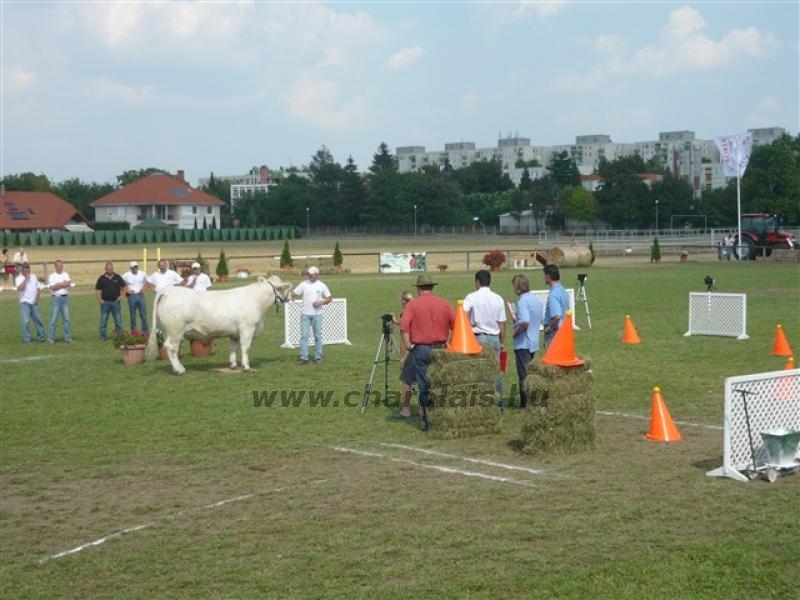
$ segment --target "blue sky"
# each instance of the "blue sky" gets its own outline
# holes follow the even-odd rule
[[[495,146],[499,135],[520,134],[536,145],[572,144],[576,135],[604,133],[618,143],[657,139],[659,131],[692,129],[702,140],[755,127],[781,126],[797,135],[800,117],[799,2],[492,2],[139,2],[2,2],[2,131],[1,174],[34,171],[57,181],[76,176],[86,181],[113,182],[122,171],[153,166],[173,171],[184,169],[190,183],[209,174],[239,174],[263,163],[272,168],[304,165],[324,143],[342,165],[351,154],[361,170],[367,169],[380,141],[390,146],[424,145],[428,151],[443,149],[445,142],[472,141],[479,147]]]

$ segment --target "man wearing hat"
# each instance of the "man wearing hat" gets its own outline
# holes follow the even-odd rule
[[[400,327],[404,343],[408,351],[406,361],[410,359],[419,389],[419,403],[423,410],[424,420],[423,429],[428,429],[427,410],[430,405],[429,394],[430,382],[426,374],[431,363],[432,351],[444,347],[454,324],[455,314],[451,305],[443,299],[433,295],[433,287],[439,283],[434,281],[429,274],[419,274],[416,283],[418,297],[407,305],[401,318]]]
[[[307,269],[308,279],[299,284],[292,292],[294,296],[302,296],[300,354],[298,360],[298,365],[307,365],[309,361],[309,338],[312,327],[315,337],[315,360],[317,364],[321,363],[323,354],[323,341],[322,337],[323,319],[323,307],[332,301],[331,293],[327,286],[319,280],[319,270],[316,266],[312,266]]]
[[[137,261],[131,261],[129,264],[129,270],[122,277],[126,285],[125,290],[127,296],[130,318],[130,326],[131,330],[136,330],[136,315],[138,311],[142,332],[148,332],[147,309],[144,293],[144,289],[146,282],[146,276],[139,268]]]
[[[193,262],[191,266],[191,273],[187,279],[185,286],[197,291],[204,292],[210,289],[212,284],[210,277],[206,274],[202,272],[202,268],[199,262]]]

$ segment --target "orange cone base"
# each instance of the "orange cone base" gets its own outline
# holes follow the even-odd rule
[[[638,334],[632,322],[630,315],[626,315],[625,320],[622,342],[626,344],[640,344],[641,342]]]
[[[772,355],[778,356],[789,357],[794,356],[786,338],[781,325],[779,324],[776,329],[775,338],[772,351]]]
[[[676,427],[667,407],[661,395],[660,390],[657,386],[653,392],[651,411],[651,418],[649,431],[644,437],[650,441],[665,442],[671,442],[680,441],[682,438],[680,433]]]
[[[578,358],[575,352],[574,334],[572,320],[572,313],[567,311],[563,324],[556,333],[542,359],[542,364],[568,367],[581,365],[586,362]]]
[[[791,370],[795,368],[794,357],[790,356],[787,361],[786,366],[785,364],[784,370]]]
[[[446,350],[471,355],[482,353],[483,348],[477,340],[471,326],[470,326],[466,312],[463,307],[463,300],[458,300],[455,312],[455,321],[451,338]]]

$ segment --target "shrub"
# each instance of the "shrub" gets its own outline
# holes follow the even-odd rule
[[[505,252],[498,250],[493,250],[484,255],[482,262],[487,266],[496,268],[501,267],[505,263],[506,259]]]
[[[229,276],[229,269],[224,249],[220,253],[219,259],[216,268],[216,274],[218,277]]]
[[[590,242],[589,247],[589,249],[591,257],[591,264],[594,264],[596,257],[595,250],[594,250],[592,242]]]
[[[293,266],[293,261],[288,241],[288,238],[284,243],[284,245],[280,259],[280,268],[288,268]]]
[[[655,237],[652,244],[651,249],[651,262],[656,262],[660,261],[661,257],[661,253],[659,244],[657,236]]]
[[[343,262],[343,256],[340,249],[339,241],[337,239],[333,253],[333,262],[335,267],[340,267]]]
[[[124,331],[112,337],[112,343],[115,348],[135,346],[147,344],[147,337],[142,330],[133,330],[131,331]]]

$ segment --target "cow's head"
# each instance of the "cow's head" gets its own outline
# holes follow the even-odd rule
[[[293,287],[291,283],[285,283],[277,276],[273,275],[268,278],[259,277],[258,280],[267,284],[271,287],[275,295],[276,304],[278,302],[284,303],[289,300],[289,295]]]

